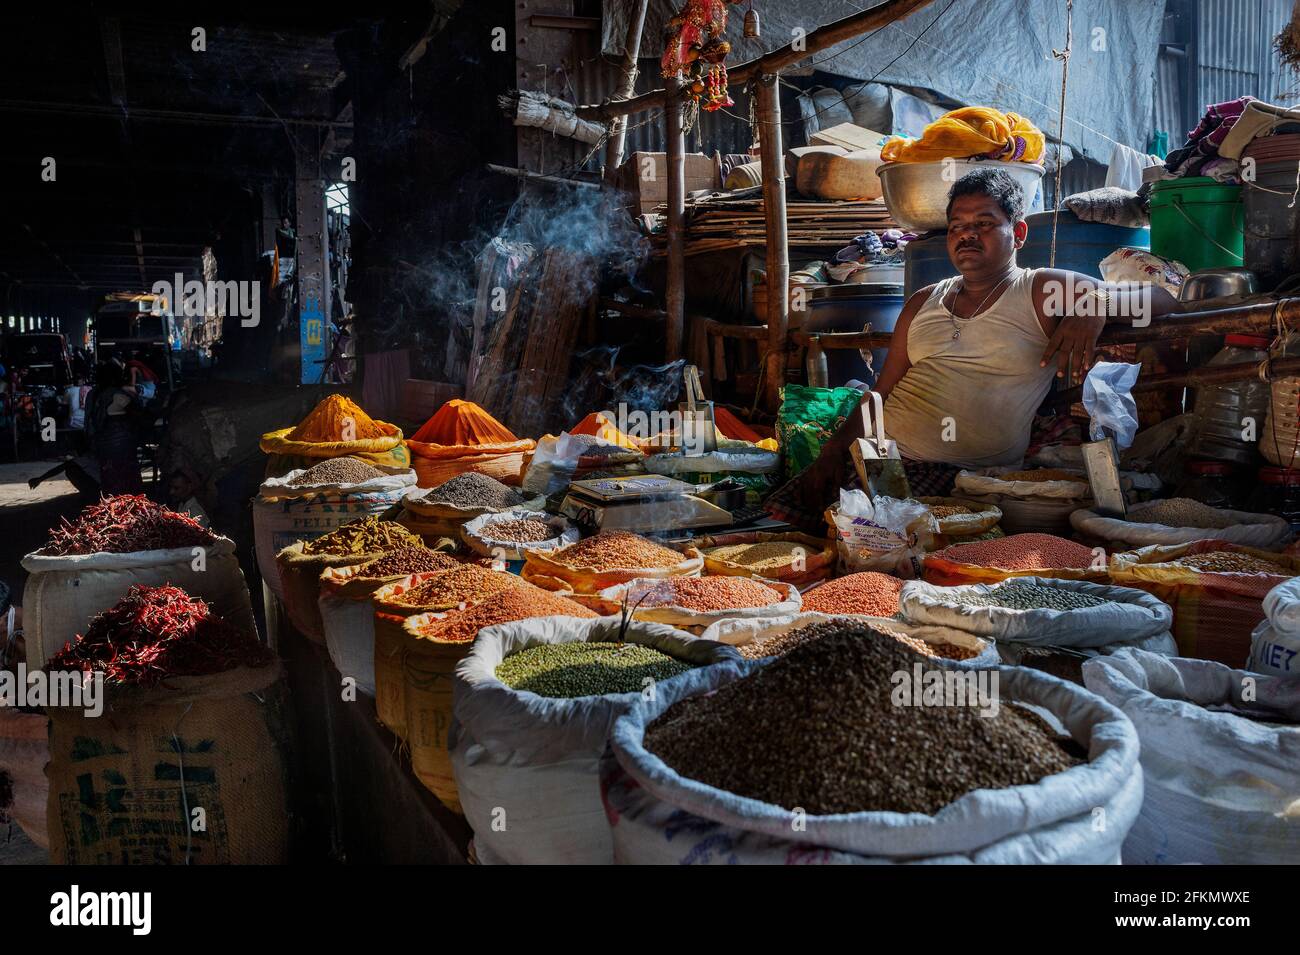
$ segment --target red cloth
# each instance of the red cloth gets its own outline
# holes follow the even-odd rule
[[[137,359],[133,359],[127,362],[126,367],[128,371],[133,369],[139,372],[141,377],[146,381],[157,383],[160,380],[157,374],[147,365],[143,362]]]

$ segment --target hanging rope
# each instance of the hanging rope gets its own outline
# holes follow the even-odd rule
[[[1049,268],[1055,268],[1058,222],[1061,203],[1062,151],[1068,82],[1068,66],[1072,48],[1072,14],[1073,0],[1066,0],[1066,40],[1064,50],[1053,50],[1053,57],[1062,61],[1062,70],[1061,91],[1059,109],[1052,231],[1049,255]]]

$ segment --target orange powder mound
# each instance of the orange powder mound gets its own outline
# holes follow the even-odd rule
[[[520,441],[513,433],[477,404],[458,398],[447,401],[412,437],[412,441],[443,445],[467,446],[514,443]]]
[[[725,408],[715,405],[714,412],[715,427],[726,437],[733,440],[741,440],[757,444],[763,437],[753,430],[746,424]]]
[[[364,412],[355,402],[343,395],[333,394],[322,400],[287,436],[288,440],[307,442],[333,442],[390,437],[393,433],[390,426],[377,422]],[[345,423],[350,420],[351,425],[345,437]]]
[[[580,435],[590,435],[598,437],[606,443],[633,450],[640,450],[645,441],[638,441],[618,429],[614,422],[601,412],[594,412],[589,414],[577,425],[569,430],[569,434]]]

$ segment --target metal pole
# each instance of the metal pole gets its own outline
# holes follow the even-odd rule
[[[630,99],[635,91],[638,58],[649,0],[640,0],[631,13],[625,45],[625,52],[622,67],[622,81],[615,97],[618,101]],[[609,185],[616,185],[618,170],[622,163],[626,139],[627,117],[619,115],[610,124],[606,146],[604,180]]]
[[[767,323],[768,331],[764,395],[767,408],[775,412],[780,403],[780,389],[784,384],[789,312],[789,265],[783,143],[779,97],[779,76],[768,74],[760,77],[756,85],[758,123],[761,153],[762,192],[764,201],[766,244]]]
[[[667,268],[666,285],[666,360],[670,362],[681,358],[684,333],[685,291],[685,157],[684,104],[680,97],[674,97],[665,108],[665,120],[667,149],[666,158],[668,182]],[[675,92],[683,84],[679,78],[669,82]]]

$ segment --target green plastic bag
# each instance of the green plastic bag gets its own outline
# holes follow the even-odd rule
[[[790,384],[781,389],[782,403],[777,417],[776,434],[785,463],[787,480],[798,475],[816,460],[826,442],[839,431],[847,419],[858,407],[862,398],[862,392],[850,387],[822,388]]]

